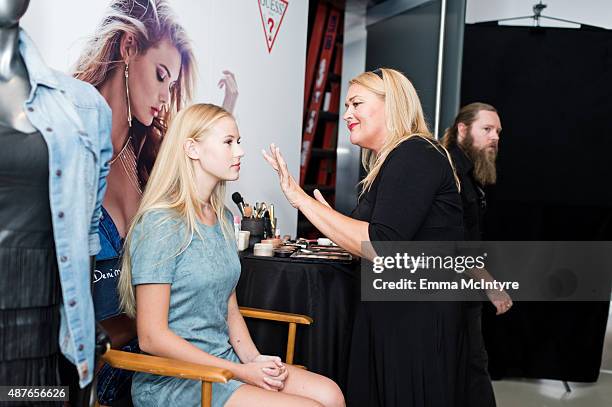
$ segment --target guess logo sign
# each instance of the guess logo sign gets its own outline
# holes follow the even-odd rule
[[[288,0],[257,0],[266,41],[268,51],[270,54],[274,44],[287,9],[289,4]]]

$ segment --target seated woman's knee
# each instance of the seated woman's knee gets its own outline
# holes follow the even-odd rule
[[[341,407],[345,406],[345,402],[343,394],[337,384],[333,381],[327,378],[326,377],[323,383],[322,383],[318,392],[317,393],[317,401],[326,407]]]

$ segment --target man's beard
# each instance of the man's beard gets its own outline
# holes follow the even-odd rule
[[[469,131],[468,132],[461,146],[474,165],[473,173],[474,178],[483,186],[496,184],[496,166],[497,148],[493,148],[487,147],[483,149],[478,149],[473,146],[473,137]]]

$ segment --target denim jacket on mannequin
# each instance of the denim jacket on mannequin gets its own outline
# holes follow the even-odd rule
[[[57,260],[62,292],[61,320],[59,341],[62,352],[77,368],[82,388],[92,380],[94,368],[94,353],[95,323],[92,296],[89,257],[98,253],[100,249],[98,231],[101,208],[109,166],[108,162],[112,156],[111,131],[111,110],[103,98],[93,86],[51,69],[44,63],[30,38],[21,30],[19,40],[19,50],[27,69],[31,88],[30,94],[24,105],[24,110],[30,122],[42,135],[47,145],[49,157],[49,195]]]

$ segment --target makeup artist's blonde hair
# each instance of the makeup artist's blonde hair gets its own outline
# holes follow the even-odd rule
[[[132,274],[132,249],[137,242],[132,241],[134,228],[142,221],[144,216],[152,211],[162,210],[164,215],[156,223],[156,227],[167,221],[179,220],[179,224],[185,224],[184,242],[176,250],[176,257],[190,245],[195,232],[205,242],[198,229],[198,218],[202,217],[202,203],[198,197],[195,176],[194,163],[184,151],[184,142],[190,138],[197,142],[203,140],[221,118],[234,118],[230,113],[218,106],[210,104],[196,104],[180,111],[171,124],[162,144],[138,210],[132,222],[125,240],[122,269],[118,286],[121,308],[129,317],[134,317],[136,312],[134,290],[131,282]],[[228,244],[233,240],[233,231],[226,214],[228,210],[225,206],[225,181],[220,181],[214,189],[209,200]],[[158,239],[160,244],[168,244],[168,236],[150,236],[141,236],[141,239]]]
[[[380,68],[375,71],[363,73],[349,81],[349,86],[354,84],[362,86],[384,100],[385,117],[388,134],[383,145],[378,154],[369,149],[362,149],[362,163],[367,173],[366,177],[360,182],[362,194],[370,189],[388,155],[403,142],[414,136],[423,138],[427,141],[449,160],[455,179],[458,188],[460,188],[459,180],[449,154],[435,139],[430,132],[426,123],[422,107],[416,91],[411,82],[399,71],[387,68]]]

